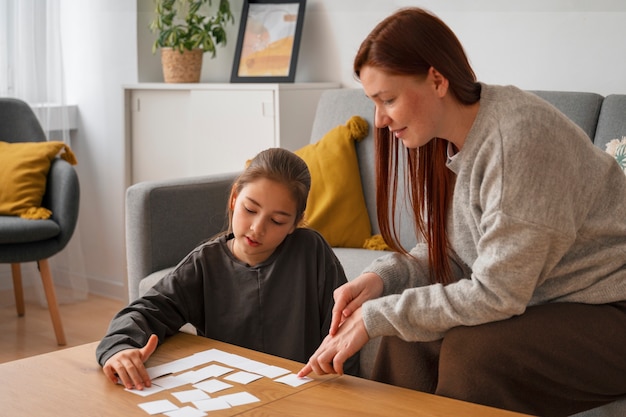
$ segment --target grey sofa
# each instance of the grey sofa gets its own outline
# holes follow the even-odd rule
[[[221,175],[190,178],[136,184],[127,189],[126,212],[126,232],[129,296],[131,301],[144,292],[173,267],[192,249],[200,242],[222,230],[225,225],[225,207],[231,183],[237,173],[226,173]],[[552,103],[581,127],[595,144],[603,149],[609,140],[626,136],[626,95],[610,95],[605,97],[592,93],[546,91],[534,91],[540,96]],[[373,105],[360,89],[338,89],[325,92],[320,99],[311,135],[311,143],[315,142],[336,125],[344,124],[352,115],[362,115],[373,127]],[[376,218],[372,128],[369,136],[356,145],[365,200],[370,217],[373,234],[379,233]],[[372,261],[387,252],[347,248],[335,248],[335,252],[343,265],[349,280],[358,276],[362,269]],[[626,415],[626,399],[577,415],[577,417],[607,417]],[[371,340],[361,352],[361,375],[368,378],[379,340]],[[410,248],[415,244],[412,225],[407,223],[401,227],[401,241],[405,247]]]

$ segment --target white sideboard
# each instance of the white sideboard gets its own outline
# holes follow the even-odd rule
[[[128,185],[143,181],[240,171],[246,162],[261,150],[271,147],[281,147],[291,150],[298,149],[309,142],[314,115],[319,98],[324,90],[340,87],[339,83],[239,84],[176,84],[144,83],[124,86],[125,130],[127,179]]]

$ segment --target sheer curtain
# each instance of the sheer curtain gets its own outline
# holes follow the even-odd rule
[[[66,105],[60,27],[60,0],[0,0],[0,96],[18,98],[28,102],[35,111],[49,140],[62,141],[71,146],[71,112],[73,107]],[[50,263],[59,301],[64,303],[85,299],[88,289],[80,240],[80,221],[67,247],[59,254],[50,259]],[[24,291],[27,299],[32,293],[41,304],[45,306],[45,297],[35,263],[22,265],[25,286],[33,285],[35,291]],[[10,276],[8,265],[1,265],[0,274]]]

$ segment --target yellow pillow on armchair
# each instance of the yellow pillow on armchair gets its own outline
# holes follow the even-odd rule
[[[367,121],[358,116],[352,116],[346,124],[335,127],[317,142],[295,151],[308,165],[312,181],[305,217],[308,226],[320,232],[331,246],[361,248],[371,236],[370,221],[363,194],[355,143],[366,137],[369,129]]]
[[[51,161],[58,155],[73,165],[76,164],[76,159],[70,148],[62,142],[53,141],[39,142],[22,142],[10,143],[0,141],[0,186],[0,215],[13,215],[28,219],[46,219],[50,217],[51,213],[48,209],[41,207],[42,200],[46,190],[47,177]]]

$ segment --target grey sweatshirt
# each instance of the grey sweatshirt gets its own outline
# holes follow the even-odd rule
[[[329,245],[319,233],[311,229],[298,228],[284,240],[267,260],[255,266],[250,266],[234,257],[226,245],[232,235],[220,237],[200,245],[182,260],[173,272],[162,279],[142,297],[132,302],[114,317],[105,336],[97,346],[96,357],[101,366],[113,355],[123,349],[143,347],[152,333],[157,334],[160,344],[165,338],[177,333],[182,324],[189,323],[195,326],[199,335],[305,363],[328,333],[334,302],[332,296],[334,289],[346,282],[344,271]],[[357,376],[359,355],[355,354],[346,364],[346,372]]]
[[[468,326],[506,319],[523,313],[527,306],[555,302],[607,303],[626,299],[626,177],[612,157],[594,145],[582,130],[552,106],[533,94],[511,87],[483,85],[479,112],[462,149],[448,161],[448,167],[457,174],[452,207],[448,223],[448,235],[452,251],[450,258],[453,271],[458,281],[448,285],[428,285],[427,247],[421,243],[411,250],[412,258],[398,254],[390,254],[375,261],[364,271],[377,273],[384,281],[383,297],[363,303],[362,314],[369,336],[394,335],[409,341],[428,341],[442,338],[447,330],[460,325]]]

